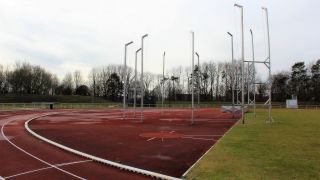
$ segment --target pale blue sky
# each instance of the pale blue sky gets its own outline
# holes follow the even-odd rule
[[[255,38],[256,60],[263,59],[267,56],[266,41],[265,19],[260,6],[268,6],[269,14],[271,39],[272,67],[274,72],[289,68],[295,61],[304,60],[308,63],[320,58],[319,45],[320,41],[319,8],[320,0],[241,0],[237,1],[225,0],[117,0],[101,0],[0,0],[0,64],[12,64],[16,61],[28,61],[34,64],[40,65],[57,74],[61,77],[66,73],[78,69],[82,71],[85,78],[92,67],[97,67],[109,64],[122,64],[124,56],[124,43],[134,40],[134,44],[128,49],[128,64],[133,66],[134,56],[134,51],[139,48],[141,44],[140,36],[148,32],[149,36],[145,42],[145,70],[160,73],[162,69],[162,52],[166,51],[168,64],[168,68],[181,65],[188,67],[191,63],[191,30],[195,31],[195,48],[199,53],[202,61],[230,61],[230,43],[227,31],[232,32],[235,36],[235,52],[236,58],[240,58],[240,10],[233,7],[234,2],[244,5],[245,39],[245,59],[251,59],[251,49],[249,29],[253,29]],[[263,74],[264,69],[259,66],[259,72]]]

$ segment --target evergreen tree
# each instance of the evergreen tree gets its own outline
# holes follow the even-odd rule
[[[106,92],[107,99],[113,101],[118,101],[121,97],[123,93],[123,84],[120,80],[120,78],[117,73],[112,73],[106,82],[107,91]]]

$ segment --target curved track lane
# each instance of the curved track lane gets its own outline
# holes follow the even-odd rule
[[[25,121],[33,117],[48,113],[44,111],[40,111],[36,112],[20,112],[16,113],[10,112],[0,114],[0,124],[1,128],[0,139],[0,157],[1,161],[0,176],[6,179],[148,179],[148,177],[114,168],[106,166],[72,154],[66,152],[41,141],[35,138],[25,131],[24,126]]]
[[[144,122],[141,124],[139,116],[134,116],[134,111],[127,111],[125,120],[121,110],[114,109],[110,110],[86,110],[76,111],[37,118],[31,121],[27,126],[36,134],[43,137],[41,139],[55,142],[62,146],[71,149],[123,165],[134,167],[151,172],[173,177],[179,178],[209,149],[237,122],[239,115],[232,119],[232,114],[223,113],[218,109],[199,109],[196,113],[196,120],[194,125],[190,125],[191,110],[187,109],[177,109],[164,111],[157,109],[149,109],[144,111]]]

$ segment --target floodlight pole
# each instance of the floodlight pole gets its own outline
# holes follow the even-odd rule
[[[191,31],[192,37],[192,66],[191,71],[192,69],[191,77],[191,81],[192,87],[191,85],[192,91],[192,111],[191,124],[194,124],[194,76],[193,78],[194,74],[194,33],[195,32]]]
[[[126,113],[125,115],[126,111],[125,113],[126,109],[126,97],[127,85],[126,87],[127,83],[127,66],[126,62],[127,56],[127,46],[128,46],[134,42],[132,41],[126,44],[125,45],[124,61],[124,80],[123,93],[124,91],[123,100],[123,119],[125,119]]]
[[[196,51],[195,53],[197,57],[198,63],[198,108],[200,108],[200,72],[199,59],[199,55]]]
[[[262,7],[262,10],[264,10],[266,14],[267,33],[268,41],[268,56],[266,62],[266,64],[269,70],[269,94],[268,92],[269,97],[268,102],[269,102],[269,106],[268,121],[271,122],[272,122],[271,110],[272,106],[271,87],[272,89],[271,74],[271,58],[270,41],[269,25],[268,14],[268,9],[264,7]]]
[[[134,85],[135,83],[134,92],[134,116],[136,113],[136,106],[137,92],[137,55],[141,50],[141,48],[139,48],[135,53],[135,74],[134,83],[135,81]]]
[[[254,117],[256,117],[256,102],[255,97],[256,93],[255,88],[255,60],[254,45],[253,32],[251,28],[250,31],[251,36],[252,50],[252,60],[253,58],[252,66],[253,64],[252,70],[253,76],[252,74],[253,80],[252,79],[253,84],[252,84],[253,86],[253,97],[254,113]]]
[[[165,52],[164,50],[163,57],[163,69],[162,84],[162,109],[164,109],[164,88],[165,78],[164,74],[165,64]]]
[[[143,42],[144,38],[145,38],[149,35],[147,34],[146,34],[142,36],[141,41],[141,83],[140,81],[141,85],[141,122],[143,122],[143,114],[144,106],[143,101],[144,97],[144,93],[145,89],[144,91],[143,75],[143,63],[144,49]]]
[[[242,109],[241,107],[242,111],[242,124],[246,123],[245,122],[244,111],[244,31],[243,14],[243,6],[238,4],[234,4],[234,6],[240,8],[241,10],[241,31],[242,37],[241,39],[242,43],[242,57],[241,55],[242,63],[241,74],[242,78],[241,82],[242,86],[241,89],[242,87],[242,95],[241,93],[242,99],[242,104],[241,102]]]
[[[231,38],[231,50],[232,66],[232,80],[231,78],[232,84],[232,106],[233,118],[234,116],[234,110],[235,112],[234,105],[235,105],[234,98],[234,88],[235,90],[234,83],[235,85],[234,81],[235,71],[234,59],[234,55],[233,42],[233,35],[229,32],[227,32]]]

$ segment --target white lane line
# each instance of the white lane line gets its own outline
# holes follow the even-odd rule
[[[187,137],[201,136],[208,136],[217,137],[224,136],[222,135],[183,135]]]
[[[181,137],[184,138],[188,139],[201,140],[214,141],[216,140],[214,139],[200,138],[188,137]]]
[[[11,122],[15,120],[11,120],[6,122],[2,125],[1,130],[2,135],[6,140],[8,142],[13,146],[19,150],[35,159],[36,159],[45,164],[65,173],[70,175],[79,179],[85,180],[85,178],[83,178],[72,173],[62,169],[43,160],[39,158],[24,150],[9,140],[5,134],[4,133],[4,127]],[[42,115],[44,116],[48,115],[47,113],[46,115]]]
[[[50,167],[41,168],[29,171],[24,172],[17,174],[5,177],[3,178],[6,179],[7,179],[23,175],[32,173],[41,171],[49,169],[50,169],[54,168],[52,167],[48,166]],[[56,167],[60,167],[65,166],[76,164],[88,162],[90,162],[93,160],[84,160],[82,161],[76,161],[67,163],[55,164]],[[0,179],[1,180],[1,177]]]
[[[146,141],[150,141],[156,138],[157,137],[153,137],[149,139]]]
[[[64,166],[69,165],[82,163],[94,161],[92,160],[83,160],[81,161],[75,161],[66,163],[56,164],[58,166]]]
[[[182,177],[186,177],[186,176],[197,163],[217,145],[223,138],[224,137],[232,130],[240,119],[238,119],[238,121],[231,126],[227,132],[225,132],[223,136],[216,142],[211,146],[212,147],[208,149],[195,163],[186,171],[185,172],[182,176]]]
[[[143,169],[138,168],[115,162],[108,160],[95,156],[76,150],[63,145],[50,140],[36,133],[29,128],[29,122],[33,120],[38,118],[39,117],[34,117],[25,122],[25,126],[26,130],[34,136],[48,143],[64,150],[71,153],[94,160],[94,161],[98,162],[114,167],[118,168],[122,170],[126,170],[132,172],[141,174],[152,177],[157,179],[170,180],[183,180],[180,178],[178,178],[155,172],[150,171]]]

